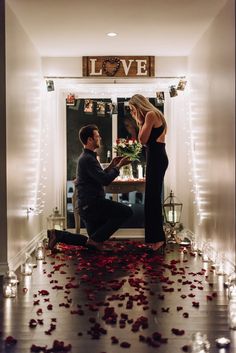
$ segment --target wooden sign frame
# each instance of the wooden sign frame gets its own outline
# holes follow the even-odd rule
[[[155,56],[83,56],[83,76],[86,77],[136,77],[155,77]]]

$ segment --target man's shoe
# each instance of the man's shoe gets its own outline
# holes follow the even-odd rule
[[[54,229],[50,229],[52,230],[47,230],[48,242],[48,249],[52,251],[55,247],[57,243],[56,232],[56,230]]]
[[[93,239],[88,239],[85,245],[85,247],[87,247],[89,249],[93,250],[102,251],[103,249],[103,243],[99,243],[92,240]]]

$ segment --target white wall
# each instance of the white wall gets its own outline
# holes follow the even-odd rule
[[[8,230],[8,234],[4,236],[3,242],[7,241],[8,249],[7,257],[10,268],[16,268],[24,256],[26,250],[31,251],[35,240],[40,237],[43,226],[42,214],[38,215],[32,213],[27,216],[27,208],[33,208],[38,212],[42,206],[42,190],[40,185],[43,175],[42,170],[43,162],[41,162],[43,145],[40,132],[43,128],[41,117],[41,90],[42,86],[41,67],[41,59],[34,46],[18,21],[11,9],[6,4],[6,74],[7,86],[6,88],[7,100],[7,199],[8,209],[7,214]]]
[[[199,190],[199,201],[193,209],[194,213],[194,230],[201,239],[209,239],[218,253],[224,254],[227,259],[235,264],[235,154],[235,65],[234,61],[235,43],[234,0],[228,0],[225,6],[193,49],[189,58],[189,67],[191,91],[190,96],[191,100],[190,115],[194,148],[195,166],[197,170],[193,179]],[[200,207],[200,215],[196,214]]]

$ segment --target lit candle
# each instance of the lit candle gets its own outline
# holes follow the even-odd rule
[[[225,348],[229,346],[230,344],[230,339],[223,337],[219,337],[221,338],[218,338],[215,340],[217,347],[221,348]]]
[[[44,260],[45,256],[44,251],[44,247],[42,242],[39,242],[37,246],[35,251],[35,255],[37,260]]]
[[[177,212],[175,211],[169,211],[168,214],[168,221],[171,222],[176,222],[177,220]]]
[[[5,298],[14,298],[16,295],[16,284],[7,284],[9,285],[4,285],[3,290],[3,294]]]
[[[229,316],[229,325],[231,329],[236,330],[236,314],[234,313],[230,313]]]
[[[138,179],[142,179],[143,177],[143,169],[141,164],[139,164],[138,167]]]
[[[236,285],[234,284],[230,284],[228,288],[229,288],[228,291],[228,295],[230,300],[236,300]]]
[[[40,249],[37,251],[36,258],[38,260],[44,260],[44,253],[42,249]]]
[[[28,263],[23,263],[21,266],[21,273],[24,275],[31,275],[32,273],[32,265]]]
[[[202,261],[205,262],[209,262],[209,258],[207,253],[205,252],[203,252],[202,257]]]
[[[11,286],[9,285],[5,287],[4,292],[4,296],[7,297],[11,297],[12,291],[11,290]]]

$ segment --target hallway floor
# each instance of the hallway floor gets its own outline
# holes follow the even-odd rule
[[[31,352],[118,353],[127,351],[135,353],[166,353],[191,352],[189,345],[193,334],[199,332],[206,334],[210,345],[209,352],[236,352],[236,331],[229,330],[227,319],[227,291],[223,285],[223,276],[217,276],[209,263],[203,263],[201,257],[193,254],[188,250],[173,244],[169,245],[164,256],[148,253],[138,241],[112,240],[112,251],[100,253],[89,251],[82,248],[60,245],[56,254],[47,254],[45,261],[38,261],[32,276],[18,276],[19,281],[17,298],[1,298],[0,321],[0,352],[23,353]],[[217,348],[215,339],[222,336],[230,338],[232,343],[227,350]],[[18,341],[12,342],[7,336],[11,336]]]

